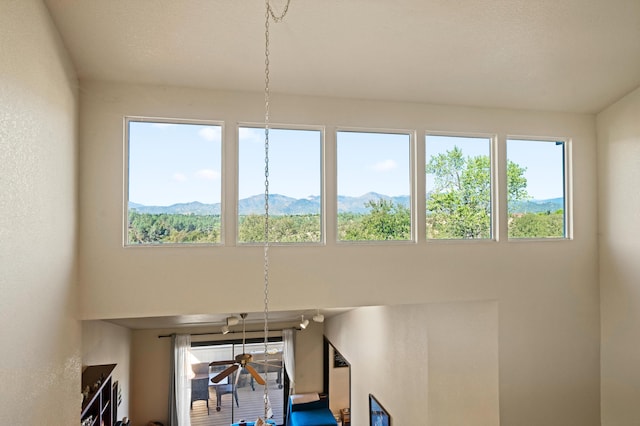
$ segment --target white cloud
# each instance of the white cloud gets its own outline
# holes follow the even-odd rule
[[[200,137],[201,137],[206,140],[211,141],[217,140],[218,142],[220,139],[220,128],[207,127],[203,127],[199,132]]]
[[[212,169],[201,169],[203,170],[199,170],[196,174],[199,178],[207,180],[216,180],[220,178],[220,172],[217,171]]]
[[[372,170],[379,172],[385,172],[393,170],[397,168],[398,166],[396,162],[393,160],[389,159],[377,163],[372,166]]]
[[[239,140],[256,143],[257,142],[264,142],[264,129],[254,128],[247,128],[241,127],[243,128],[239,128]]]
[[[177,172],[172,175],[173,180],[174,180],[178,182],[183,182],[187,181],[187,177],[183,174],[179,172]]]

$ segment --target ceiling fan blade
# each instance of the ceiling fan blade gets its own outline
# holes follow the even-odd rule
[[[224,360],[220,361],[213,361],[209,363],[209,366],[220,366],[233,364],[237,361],[233,360]]]
[[[266,383],[265,381],[251,365],[247,364],[243,367],[245,367],[256,381],[257,383],[261,385],[265,385]]]
[[[231,366],[230,366],[214,377],[210,380],[214,383],[218,383],[223,379],[231,374],[239,368],[239,364],[235,364]]]

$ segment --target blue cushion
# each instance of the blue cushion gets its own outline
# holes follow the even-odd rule
[[[329,409],[320,409],[316,410],[295,411],[291,413],[291,425],[317,426],[335,426],[337,423],[333,415]]]
[[[290,404],[291,410],[293,412],[298,411],[302,411],[322,409],[329,409],[329,402],[327,398],[323,398],[325,399],[320,399],[316,401],[309,402],[296,404]]]
[[[272,425],[276,425],[275,421],[268,418],[267,423]],[[255,422],[245,422],[244,424],[247,426],[255,426]],[[241,424],[239,423],[235,423],[230,426],[238,426]]]

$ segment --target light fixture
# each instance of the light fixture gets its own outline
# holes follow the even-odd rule
[[[236,316],[231,316],[226,318],[226,325],[229,326],[233,326],[238,324],[239,322],[239,318]]]
[[[229,327],[228,325],[224,325],[221,327],[221,331],[223,335],[225,335],[229,333]]]
[[[305,328],[309,325],[309,321],[303,317],[305,316],[303,314],[301,317],[302,319],[299,325],[303,329],[307,329]]]
[[[316,315],[313,316],[313,321],[319,323],[323,323],[325,318],[324,319],[324,315],[319,312],[319,310],[318,308]]]

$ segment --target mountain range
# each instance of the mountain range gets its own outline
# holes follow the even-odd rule
[[[288,215],[319,214],[321,210],[321,201],[320,196],[311,196],[302,199],[298,199],[278,194],[269,194],[269,213],[275,215]],[[168,206],[148,206],[129,201],[129,210],[134,210],[140,213],[157,214],[182,214],[205,215],[219,215],[221,211],[220,203],[208,204],[195,201],[186,203],[179,203]],[[367,213],[369,209],[365,208],[366,201],[381,199],[389,200],[408,207],[410,196],[399,196],[393,197],[371,192],[358,197],[338,196],[338,213]],[[240,215],[260,214],[264,213],[264,195],[260,194],[239,200],[238,207]]]
[[[278,194],[269,194],[269,212],[273,215],[290,215],[319,214],[321,210],[321,201],[320,196],[311,196],[302,199],[298,199]],[[129,210],[134,210],[140,213],[159,214],[221,215],[221,203],[207,204],[195,201],[186,203],[179,203],[168,206],[148,206],[129,201]],[[409,195],[397,196],[389,196],[372,192],[370,192],[358,197],[338,195],[338,213],[354,213],[361,214],[369,212],[365,205],[369,200],[385,199],[409,208],[410,199]],[[558,198],[544,200],[530,200],[517,203],[510,211],[517,212],[531,212],[535,213],[549,211],[553,212],[563,208],[563,198]],[[264,213],[264,195],[260,194],[239,200],[238,207],[240,215],[260,214]]]

